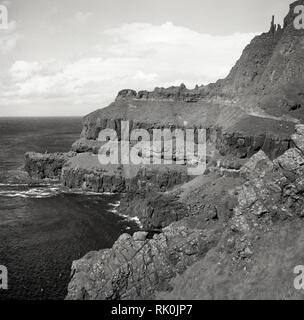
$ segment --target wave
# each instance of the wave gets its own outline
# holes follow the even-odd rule
[[[59,184],[54,185],[47,185],[31,186],[27,184],[3,184],[3,182],[0,186],[0,197],[19,198],[41,199],[45,198],[49,198],[57,196],[61,194],[71,194],[91,196],[101,196],[114,195],[114,193],[107,192],[103,193],[92,192],[90,191],[75,190],[66,188]],[[142,227],[141,223],[138,217],[131,217],[127,215],[120,213],[118,209],[120,205],[120,201],[117,201],[109,204],[112,208],[108,210],[108,211],[121,217],[128,221],[131,221],[135,223],[140,227]]]
[[[4,197],[8,197],[15,198],[13,197],[30,198],[35,198],[37,199],[54,197],[60,194],[76,194],[89,196],[112,195],[114,193],[100,193],[88,191],[76,190],[66,188],[59,184],[41,184],[35,185],[6,183],[0,183],[0,196]]]
[[[99,192],[87,191],[79,190],[67,189],[69,190],[66,189],[62,190],[62,193],[71,194],[88,195],[96,196],[101,195],[115,195],[115,193],[105,192],[101,193]]]
[[[5,187],[3,186],[8,187],[18,187],[16,186],[24,187],[29,185],[27,184],[20,184],[6,183],[0,183],[0,187]]]
[[[11,197],[31,198],[46,198],[56,196],[59,192],[60,191],[56,188],[33,188],[31,189],[22,191],[20,190],[1,190],[0,192],[0,196]]]
[[[135,223],[141,228],[142,228],[142,225],[139,218],[137,217],[131,217],[127,215],[120,213],[118,209],[120,205],[120,201],[118,201],[114,203],[110,203],[108,204],[114,208],[107,211],[116,214],[121,217],[128,221],[131,221]]]

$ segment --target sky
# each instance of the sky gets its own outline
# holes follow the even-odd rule
[[[293,0],[161,0],[10,0],[4,1],[0,0],[0,5],[5,5],[8,10],[8,29],[0,29],[0,116],[83,116],[99,108],[105,107],[114,100],[119,90],[129,88],[136,90],[151,90],[155,87],[166,87],[183,83],[189,88],[215,81],[226,76],[239,57],[245,47],[255,35],[269,30],[272,15],[276,15],[276,22],[281,24],[288,11],[289,5]]]

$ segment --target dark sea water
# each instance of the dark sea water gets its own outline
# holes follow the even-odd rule
[[[115,240],[124,232],[132,233],[139,228],[134,222],[126,220],[115,213],[115,208],[119,203],[119,195],[78,194],[62,189],[60,185],[42,185],[30,186],[23,184],[10,184],[0,179],[0,265],[5,265],[8,269],[8,291],[0,290],[0,299],[63,299],[67,292],[67,286],[69,281],[72,261],[80,258],[88,252],[111,247]],[[0,173],[4,174],[23,166],[23,158],[26,151],[48,152],[67,151],[73,142],[78,139],[81,128],[81,118],[0,118]]]

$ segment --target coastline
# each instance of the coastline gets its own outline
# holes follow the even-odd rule
[[[97,193],[107,192],[121,194],[121,202],[114,204],[114,212],[141,221],[141,230],[132,235],[125,233],[120,236],[111,248],[90,252],[72,263],[71,279],[66,300],[112,300],[188,298],[211,299],[297,298],[302,295],[291,287],[290,275],[293,265],[297,265],[303,251],[302,231],[304,212],[304,125],[302,85],[303,81],[301,37],[304,30],[295,30],[293,24],[297,2],[291,5],[282,27],[275,24],[272,17],[270,30],[255,37],[245,49],[227,77],[210,84],[189,89],[183,84],[149,91],[121,90],[109,106],[95,111],[84,117],[81,135],[68,152],[54,153],[25,153],[25,169],[33,179],[58,178],[64,187]],[[164,141],[173,141],[172,131],[205,131],[205,153],[200,157],[193,152],[180,152],[175,135],[175,143],[168,157],[164,146],[152,150],[152,154],[160,161],[157,165],[151,163],[151,148],[146,149],[140,141],[151,142],[155,130],[160,130]],[[128,143],[121,158],[132,149],[141,161],[132,164],[121,161],[102,163],[99,157],[104,146],[110,142],[121,143],[126,135]],[[188,168],[193,165],[205,164],[207,169],[196,176],[190,175]],[[193,135],[193,140],[182,135],[183,151],[187,150],[184,144],[192,141],[194,148],[199,146],[199,137]],[[264,271],[265,265],[283,267]],[[278,286],[277,279],[281,279],[282,287]],[[138,136],[138,129],[145,133]],[[286,43],[292,49],[286,51]],[[145,134],[150,137],[143,140]],[[101,133],[105,139],[101,141]]]

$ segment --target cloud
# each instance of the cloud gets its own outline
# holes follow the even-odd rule
[[[9,70],[6,80],[6,90],[0,92],[0,104],[8,105],[13,104],[51,102],[69,105],[86,105],[92,108],[99,106],[105,106],[113,100],[118,90],[125,88],[144,89],[152,89],[156,86],[163,86],[178,85],[183,81],[188,87],[193,87],[197,84],[207,84],[227,75],[230,69],[239,57],[246,44],[253,38],[254,34],[235,34],[227,36],[214,36],[206,34],[202,34],[184,27],[176,26],[169,22],[162,25],[154,25],[143,23],[137,23],[127,24],[106,30],[103,34],[100,43],[86,51],[79,59],[72,59],[67,63],[60,61],[16,61]]]
[[[8,23],[8,28],[6,29],[0,29],[0,55],[3,54],[7,54],[16,48],[17,42],[20,38],[21,37],[19,33],[17,31],[17,25],[16,21],[12,21]]]
[[[37,62],[32,62],[20,61],[16,61],[12,66],[10,69],[10,74],[12,78],[13,79],[17,82],[20,81],[24,81],[29,78],[33,76],[36,72],[37,73],[41,71],[41,65]]]
[[[184,27],[176,26],[169,22],[159,26],[155,26],[148,24],[127,24],[120,27],[107,30],[105,33],[113,39],[113,43],[109,48],[109,53],[122,59],[125,57],[134,57],[138,59],[138,68],[144,72],[158,74],[158,82],[169,85],[179,80],[186,82],[191,86],[203,83],[205,84],[216,80],[226,75],[254,34],[242,34],[240,33],[227,36],[214,36],[207,34],[202,34]],[[100,50],[104,51],[105,47]]]
[[[78,23],[85,23],[93,14],[94,13],[88,12],[84,12],[80,11],[76,13],[75,13],[74,17]]]

